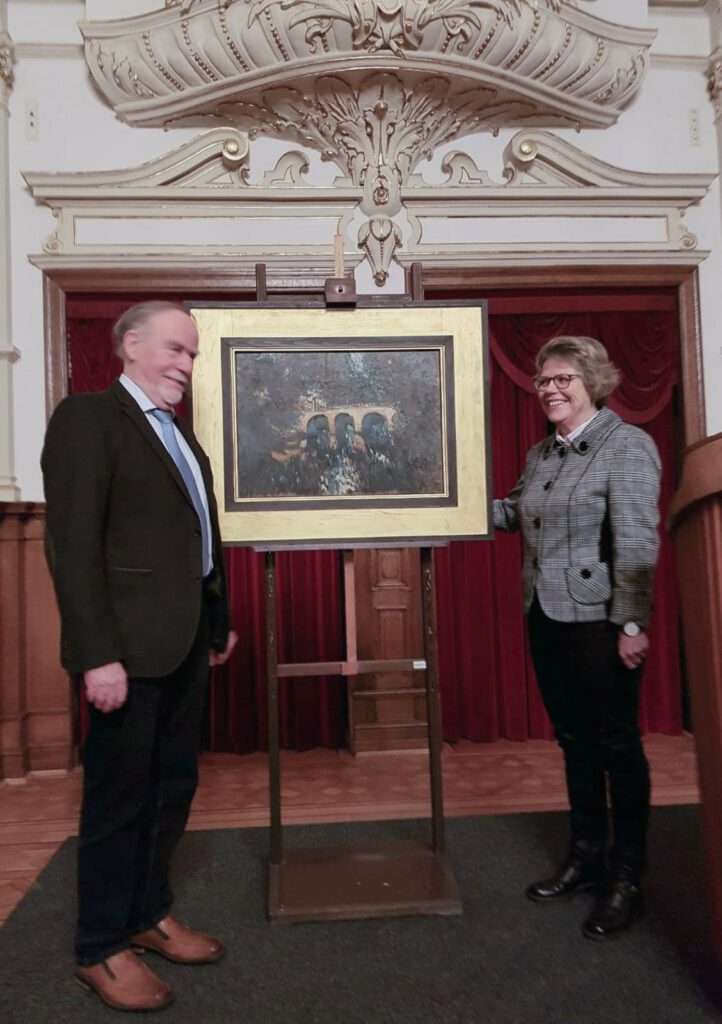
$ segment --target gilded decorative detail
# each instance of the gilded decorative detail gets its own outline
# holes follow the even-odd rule
[[[231,35],[229,30],[224,6],[218,10],[218,19],[224,41],[241,69],[246,72],[250,71],[250,67],[246,62]]]
[[[191,57],[200,69],[207,77],[209,81],[217,81],[218,77],[210,67],[197,52],[194,48],[189,29],[189,23],[188,19],[184,19],[181,23],[184,42]]]
[[[501,13],[498,11],[496,21],[487,34],[474,54],[474,60],[479,60],[492,41],[498,30],[503,19]]]
[[[534,76],[537,80],[544,80],[545,76],[558,64],[566,52],[573,38],[573,30],[571,25],[567,24],[565,29],[564,38],[562,44],[550,59]]]
[[[532,29],[528,37],[524,40],[522,44],[509,60],[504,64],[505,70],[510,70],[514,68],[526,53],[533,41],[534,37],[537,33],[541,24],[541,14],[536,10]]]
[[[279,30],[275,24],[269,7],[266,7],[263,12],[266,21],[271,32],[271,34],[279,53],[284,61],[288,62],[290,58],[288,51],[282,42]],[[278,0],[274,0],[273,6],[277,6]]]
[[[184,87],[182,83],[178,81],[156,57],[151,41],[151,32],[145,32],[142,37],[145,51],[152,64],[159,72],[167,82],[171,84],[176,90],[183,90]]]

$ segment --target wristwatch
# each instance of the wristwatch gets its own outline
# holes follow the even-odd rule
[[[635,637],[640,635],[643,631],[642,627],[636,621],[627,621],[621,627],[623,634],[629,637]]]

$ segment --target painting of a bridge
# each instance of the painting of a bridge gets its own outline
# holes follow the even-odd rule
[[[451,351],[444,338],[427,339],[421,344],[402,338],[388,338],[350,345],[327,339],[304,339],[302,344],[292,339],[226,339],[231,346],[235,411],[234,466],[234,502],[289,501],[342,502],[439,498],[449,501],[448,434],[453,428],[444,376],[450,373]]]

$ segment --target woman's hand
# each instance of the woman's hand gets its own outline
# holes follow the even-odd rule
[[[630,669],[634,669],[640,666],[643,662],[649,649],[649,639],[647,633],[643,631],[637,636],[633,637],[629,637],[620,630],[618,638],[618,653],[626,668]]]

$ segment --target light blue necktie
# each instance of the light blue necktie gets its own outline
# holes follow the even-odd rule
[[[210,540],[205,510],[201,498],[193,473],[189,464],[178,444],[173,424],[173,415],[169,410],[153,409],[152,414],[161,424],[164,444],[177,467],[189,494],[200,523],[202,538],[202,573],[206,575],[206,568],[209,564]]]

